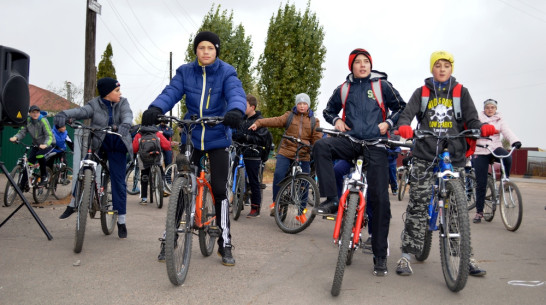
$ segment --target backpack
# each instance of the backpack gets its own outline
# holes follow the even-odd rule
[[[383,101],[381,82],[380,80],[376,80],[371,82],[372,90],[373,93],[379,106],[382,111],[383,120],[387,119],[386,118],[386,110]],[[342,116],[342,120],[345,121],[345,106],[350,88],[350,83],[348,82],[344,82],[341,86],[340,95],[342,102],[343,113]]]
[[[266,134],[264,147],[261,152],[261,159],[264,164],[269,158],[269,155],[271,151],[271,147],[273,142],[273,138],[271,132],[267,131],[267,134]]]
[[[139,133],[141,134],[141,138],[139,142],[138,157],[139,155],[145,169],[152,165],[159,165],[161,160],[161,151],[160,140],[156,133],[158,128],[154,126],[141,126]]]

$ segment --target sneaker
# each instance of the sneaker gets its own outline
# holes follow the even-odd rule
[[[270,210],[270,216],[271,216],[273,217],[275,213],[274,208],[275,210],[275,202],[274,202],[269,206]]]
[[[47,177],[41,177],[40,181],[38,185],[38,187],[41,187],[39,188],[47,186]]]
[[[222,257],[222,264],[226,266],[234,266],[235,264],[235,260],[232,255],[231,251],[233,247],[231,246],[233,245],[227,245],[224,247],[219,247],[217,254]]]
[[[250,212],[246,217],[249,218],[255,218],[260,217],[260,213],[259,209],[256,209],[252,208]]]
[[[121,224],[117,223],[118,231],[118,236],[120,239],[124,239],[127,238],[127,229],[125,224]]]
[[[307,218],[305,214],[303,214],[295,216],[295,218],[299,223],[303,224],[307,222]]]
[[[388,272],[387,267],[387,258],[385,257],[379,257],[375,258],[374,256],[374,268],[373,275],[378,276],[386,276]]]
[[[170,196],[170,193],[166,191],[164,191],[163,196],[163,197],[167,197]]]
[[[75,208],[73,207],[67,206],[67,207],[63,213],[59,218],[60,219],[65,219],[72,215],[75,211]]]
[[[486,273],[486,271],[480,268],[477,264],[476,260],[473,258],[471,258],[469,262],[469,275],[474,276],[484,276]]]
[[[393,196],[396,196],[397,194],[397,190],[393,190],[392,193]]]
[[[479,212],[481,213],[476,213],[474,220],[473,218],[473,223],[480,223],[482,218],[483,218],[483,212]]]
[[[372,239],[370,235],[364,243],[364,248],[367,249],[372,249]]]
[[[338,208],[338,202],[335,200],[327,200],[321,203],[320,203],[317,209],[317,213],[322,215],[333,214],[337,212]]]
[[[159,262],[165,262],[165,243],[163,239],[161,242],[160,248],[160,252],[157,259],[158,259]]]
[[[396,274],[403,276],[408,276],[412,274],[413,273],[410,263],[408,259],[404,257],[403,257],[397,262]]]
[[[138,203],[141,205],[147,205],[147,198],[142,198],[140,202]]]

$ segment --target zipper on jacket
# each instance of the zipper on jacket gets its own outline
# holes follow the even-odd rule
[[[200,107],[200,117],[203,117],[203,113],[202,108],[203,110],[204,97],[206,90],[206,67],[204,66],[202,66],[203,74],[203,82],[202,87],[203,87],[201,96]],[[205,129],[205,125],[202,123],[201,146],[201,150],[205,150],[204,145]],[[208,107],[208,102],[207,104],[207,109]]]
[[[210,108],[209,107],[210,97],[212,88],[209,88],[209,90],[207,100],[206,109]]]

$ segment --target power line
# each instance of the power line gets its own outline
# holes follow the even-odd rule
[[[163,2],[164,4],[167,8],[169,12],[174,18],[181,27],[189,34],[193,33],[192,32],[187,30],[185,26],[184,25],[173,12],[164,0]]]
[[[503,3],[508,6],[512,7],[512,8],[517,10],[524,14],[529,16],[540,21],[544,23],[546,23],[546,19],[535,16],[522,9],[519,7],[515,6],[508,2],[504,0],[497,0]]]
[[[190,22],[193,27],[197,29],[198,27],[197,23],[191,18],[191,13],[190,15],[184,7],[184,6],[179,3],[178,0],[175,0],[175,1],[181,9],[183,11],[184,15],[189,22]]]
[[[135,19],[141,28],[144,33],[147,37],[152,43],[153,46],[162,53],[164,54],[168,54],[169,53],[157,47],[157,44],[155,43],[147,32],[145,28],[140,22],[140,18],[137,17],[133,9],[128,0],[126,0],[127,4],[131,11]]]

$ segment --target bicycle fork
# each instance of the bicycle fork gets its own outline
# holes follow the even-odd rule
[[[366,202],[363,194],[367,191],[367,187],[365,187],[364,191],[347,189],[342,196],[339,204],[333,236],[334,244],[339,244],[339,237],[344,216],[344,212],[346,211],[347,199],[351,193],[358,193],[359,197],[359,203],[356,210],[357,216],[353,227],[351,248],[355,245],[355,249],[357,249],[361,238],[361,230],[365,222],[364,217],[364,213],[366,206]]]

